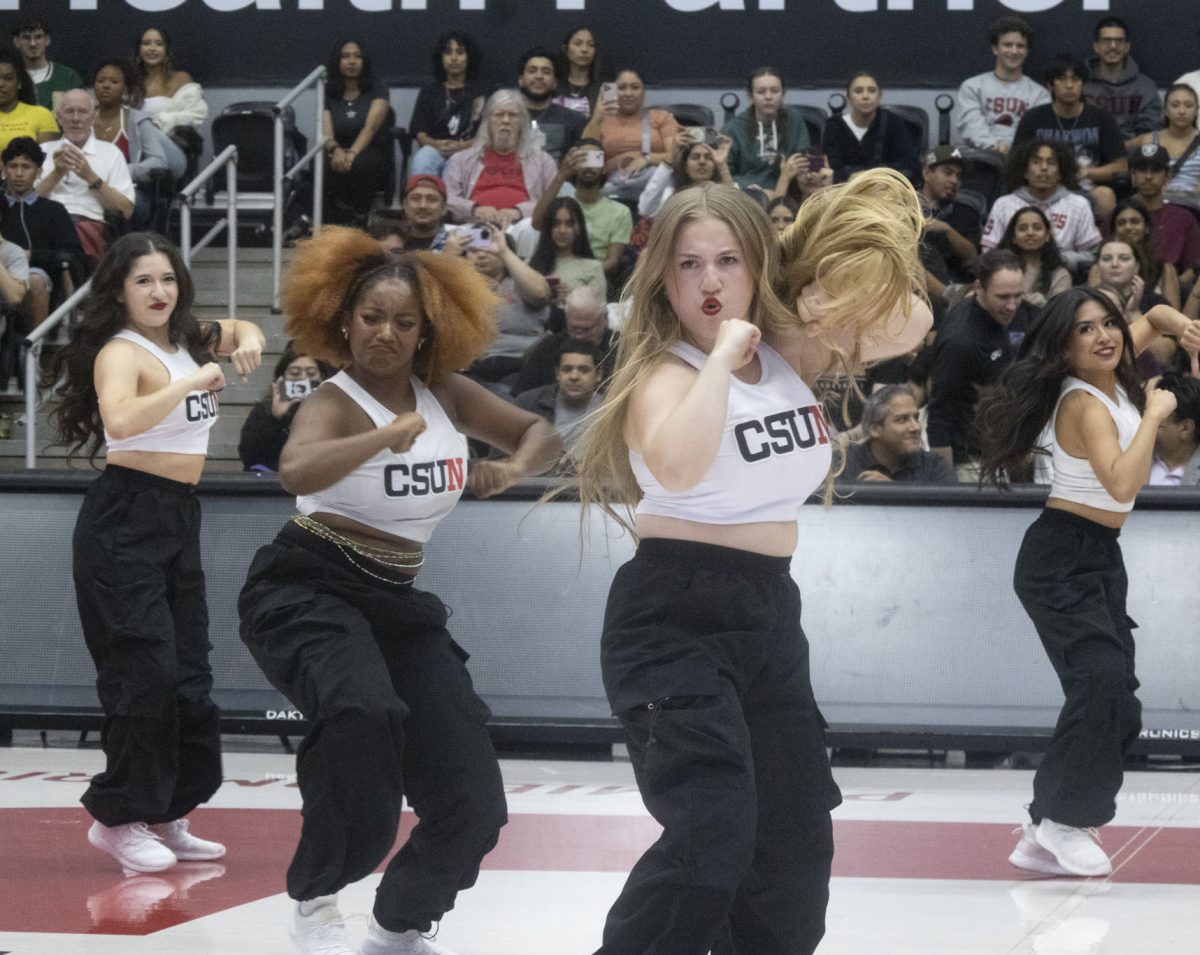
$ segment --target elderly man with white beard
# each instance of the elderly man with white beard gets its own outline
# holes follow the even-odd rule
[[[531,122],[521,94],[513,89],[502,89],[492,94],[485,106],[480,129],[472,146],[454,155],[446,166],[444,174],[450,211],[458,221],[482,221],[503,230],[531,214],[538,200],[555,177],[557,166],[552,157],[537,146],[531,135]]]

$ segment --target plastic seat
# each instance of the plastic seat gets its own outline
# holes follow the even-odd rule
[[[681,126],[693,126],[714,127],[715,123],[714,113],[709,107],[698,104],[680,103],[682,104],[654,104],[648,108],[664,110],[672,114]]]
[[[787,109],[802,116],[808,129],[810,143],[813,148],[819,148],[821,143],[825,126],[829,118],[829,113],[821,107],[808,105],[788,105]]]
[[[989,208],[1001,194],[1005,157],[994,151],[960,145],[959,148],[964,158],[970,165],[964,174],[961,186],[962,190],[974,191],[983,197]]]
[[[929,114],[923,107],[887,102],[883,105],[889,112],[905,121],[917,145],[919,155],[923,157],[929,148]]]

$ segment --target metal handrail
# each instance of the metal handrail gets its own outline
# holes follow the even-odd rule
[[[36,421],[38,373],[37,368],[43,342],[47,335],[86,298],[90,291],[92,283],[89,279],[24,338],[25,358],[24,376],[25,382],[25,468],[30,469],[36,468]]]
[[[228,316],[234,319],[236,310],[237,194],[236,174],[237,148],[231,145],[209,163],[178,195],[181,202],[181,255],[190,269],[192,253],[207,246],[223,227],[228,229]],[[36,469],[36,443],[38,386],[38,365],[42,347],[47,336],[78,307],[90,292],[92,283],[89,279],[24,338],[25,360],[24,370],[25,388],[25,469]],[[215,224],[198,243],[191,243],[191,203],[199,189],[223,167],[227,170],[227,216]]]
[[[229,145],[177,195],[180,201],[180,250],[185,263],[190,269],[193,253],[207,247],[220,233],[222,229],[226,229],[228,258],[227,267],[228,294],[227,314],[230,319],[236,318],[237,238],[237,171],[238,151],[236,146]],[[226,172],[226,215],[212,226],[198,242],[192,243],[192,202],[201,187],[217,174],[223,167]]]
[[[323,153],[324,134],[323,119],[325,104],[326,67],[319,66],[274,105],[274,176],[273,219],[273,283],[272,312],[280,313],[280,295],[282,275],[284,184],[309,165],[313,163],[313,202],[312,225],[314,232],[321,227],[324,169],[324,161],[313,162],[313,158]],[[312,85],[316,87],[316,106],[313,139],[314,145],[289,169],[284,169],[284,110]]]

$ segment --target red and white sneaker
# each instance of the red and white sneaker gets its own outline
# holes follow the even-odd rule
[[[149,828],[175,856],[180,861],[209,861],[223,857],[226,851],[225,846],[219,843],[199,838],[189,832],[189,825],[187,819],[179,819],[172,822],[153,825]]]

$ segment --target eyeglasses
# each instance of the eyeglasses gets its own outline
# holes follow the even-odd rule
[[[1107,38],[1103,37],[1096,40],[1096,44],[1103,47],[1105,46],[1118,47],[1124,46],[1128,42],[1126,38]]]

